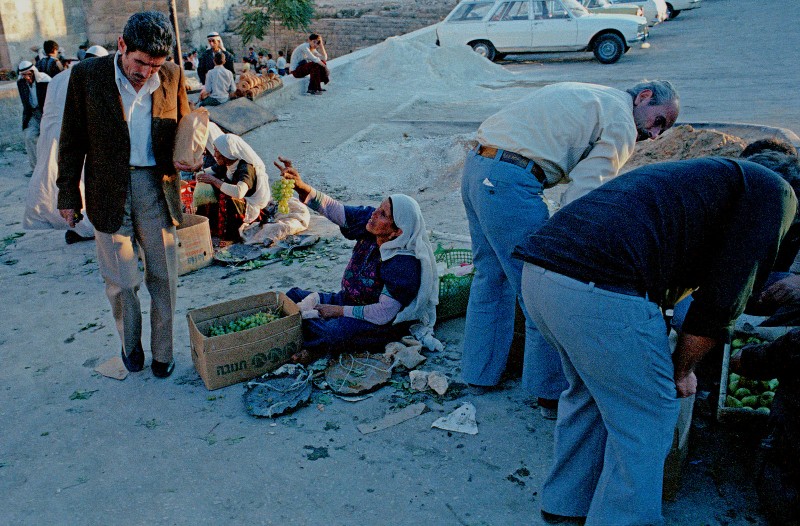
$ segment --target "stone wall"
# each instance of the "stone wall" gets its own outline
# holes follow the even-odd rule
[[[390,37],[407,33],[441,21],[458,2],[454,0],[408,0],[401,3],[374,3],[370,5],[356,4],[317,8],[316,16],[308,31],[321,34],[325,41],[325,46],[330,58],[341,56],[362,48],[377,44]],[[263,49],[274,53],[281,48],[287,53],[287,60],[294,47],[307,40],[308,33],[287,31],[278,25],[276,31],[268,31],[263,40],[250,42],[247,46],[243,45],[240,37],[232,32],[244,10],[239,6],[232,8],[224,37],[240,58],[242,50],[252,45],[256,50]]]

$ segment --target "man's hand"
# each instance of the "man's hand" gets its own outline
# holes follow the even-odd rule
[[[776,282],[766,289],[759,297],[759,303],[779,306],[791,303],[800,303],[800,275],[793,275]]]
[[[697,379],[693,371],[681,378],[676,378],[675,381],[677,396],[679,398],[686,398],[695,394],[697,386]]]
[[[319,313],[321,317],[326,319],[331,318],[339,317],[343,316],[343,306],[324,304],[319,304],[314,307]]]
[[[70,228],[74,228],[76,224],[76,213],[74,209],[60,209],[59,212],[62,218],[66,221]]]
[[[195,172],[198,167],[185,164],[176,161],[173,163],[177,171],[191,172]]]

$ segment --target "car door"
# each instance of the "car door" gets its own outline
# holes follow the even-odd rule
[[[488,38],[499,51],[508,50],[523,51],[531,48],[531,31],[530,0],[510,0],[504,2],[500,2],[496,9],[489,17],[486,25]]]
[[[560,0],[532,0],[531,4],[532,10],[532,49],[537,50],[543,50],[565,48],[570,48],[576,46],[577,32],[577,25]]]

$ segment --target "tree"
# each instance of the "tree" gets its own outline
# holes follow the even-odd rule
[[[313,0],[241,0],[245,6],[252,8],[244,13],[240,22],[234,31],[241,36],[246,46],[252,39],[262,40],[271,23],[273,27],[273,34],[275,34],[275,27],[278,22],[286,29],[292,31],[307,31],[314,13],[313,6]]]

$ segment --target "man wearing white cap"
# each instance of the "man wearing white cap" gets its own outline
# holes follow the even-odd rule
[[[21,61],[18,67],[20,77],[17,82],[17,86],[23,107],[23,114],[22,127],[24,140],[32,171],[37,163],[36,147],[40,131],[40,126],[48,85],[51,79],[48,75],[39,72],[30,61]]]
[[[211,70],[215,67],[214,54],[220,51],[225,57],[224,67],[235,75],[234,64],[234,58],[232,54],[226,50],[218,32],[212,32],[207,35],[207,39],[210,47],[200,55],[197,71],[200,82],[205,85],[206,77],[207,72]]]
[[[58,147],[69,79],[72,71],[71,66],[54,77],[49,83],[48,94],[43,110],[40,127],[41,131],[37,146],[37,156],[39,161],[34,169],[32,178],[29,184],[23,221],[23,227],[27,229],[66,229],[65,238],[67,244],[94,239],[94,228],[88,219],[83,219],[71,229],[60,213],[57,206]],[[109,55],[107,50],[101,46],[93,46],[85,51],[85,59]]]

